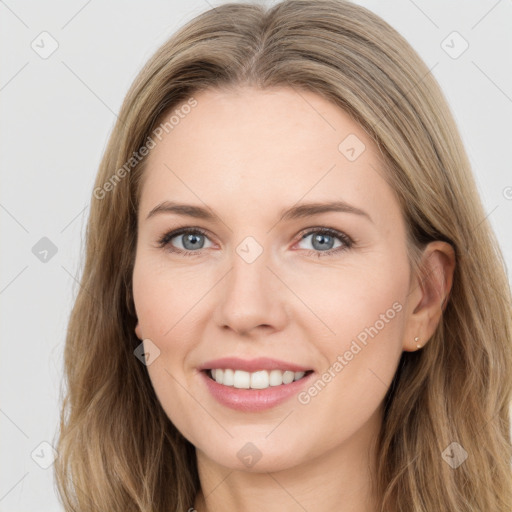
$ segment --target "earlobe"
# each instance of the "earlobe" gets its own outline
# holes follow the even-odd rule
[[[424,346],[434,333],[440,321],[452,287],[455,264],[455,253],[451,244],[441,241],[430,242],[425,250],[422,258],[420,274],[415,282],[414,288],[408,293],[417,301],[408,321],[407,335],[404,341],[404,350],[416,350]]]
[[[135,327],[135,332],[138,339],[142,340],[143,338],[140,327],[138,321]]]

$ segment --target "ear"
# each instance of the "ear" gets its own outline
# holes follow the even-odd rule
[[[143,340],[143,338],[140,326],[137,320],[137,323],[135,327],[135,332],[137,337],[141,340]]]
[[[409,291],[407,312],[408,316],[404,333],[403,350],[408,351],[414,351],[418,349],[417,344],[424,346],[433,335],[441,319],[442,313],[445,308],[452,285],[455,266],[455,252],[449,243],[441,241],[435,241],[428,244],[423,253],[420,266],[421,272],[412,279]],[[415,341],[416,336],[419,340]]]

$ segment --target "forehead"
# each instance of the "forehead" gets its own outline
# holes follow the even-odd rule
[[[265,211],[278,210],[301,201],[343,200],[376,212],[385,208],[390,215],[399,213],[398,204],[392,191],[384,179],[383,163],[375,145],[365,132],[345,111],[313,92],[289,88],[279,88],[267,90],[246,87],[236,90],[223,91],[212,89],[194,95],[197,104],[162,136],[147,158],[140,208],[142,216],[160,201],[171,200],[187,201],[196,204],[203,203],[217,211],[221,208],[264,215]]]

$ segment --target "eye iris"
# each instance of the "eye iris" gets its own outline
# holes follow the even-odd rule
[[[192,234],[182,235],[182,240],[184,241],[183,245],[186,250],[201,248],[204,244],[204,240],[203,239],[203,244],[198,244],[197,240],[200,238],[204,238],[203,235],[199,234],[195,234],[191,233]],[[189,243],[193,244],[191,246],[187,246],[188,242]]]
[[[332,236],[324,234],[318,234],[314,236],[313,237],[313,247],[316,249],[324,250],[328,250],[332,248],[331,246],[327,247],[325,246],[330,245],[331,245],[334,240]],[[326,239],[330,239],[331,244],[325,242]],[[315,246],[317,242],[321,244],[319,246]]]

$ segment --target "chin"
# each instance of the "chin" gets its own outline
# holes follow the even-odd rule
[[[279,446],[272,445],[264,440],[251,442],[250,440],[240,442],[239,440],[232,439],[227,443],[216,447],[217,449],[213,450],[209,447],[202,451],[202,455],[214,463],[233,471],[243,471],[251,473],[262,473],[275,472],[290,469],[302,463],[303,458],[297,451],[298,447],[282,444]]]

